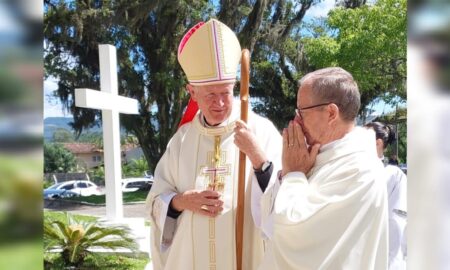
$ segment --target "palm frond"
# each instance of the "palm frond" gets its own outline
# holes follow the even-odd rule
[[[94,248],[102,248],[114,250],[125,248],[133,251],[137,251],[138,246],[136,242],[133,238],[128,227],[122,226],[108,226],[96,221],[83,221],[79,220],[66,212],[65,221],[55,220],[46,218],[44,221],[44,238],[45,252],[57,248],[63,249],[61,256],[67,265],[75,265],[82,264],[88,254],[96,255],[90,251]]]

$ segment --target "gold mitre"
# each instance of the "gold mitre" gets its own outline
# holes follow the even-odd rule
[[[194,26],[185,34],[180,43],[178,49],[178,60],[187,77],[190,84],[195,85],[209,85],[227,83],[229,82],[234,83],[236,79],[236,74],[241,55],[241,48],[238,40],[234,32],[224,24],[217,20],[212,19],[205,23],[201,22]]]

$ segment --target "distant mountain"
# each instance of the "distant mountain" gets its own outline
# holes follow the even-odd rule
[[[61,128],[73,132],[73,130],[69,123],[74,121],[72,117],[48,117],[44,119],[44,141],[48,141],[47,142],[52,140],[53,134],[56,130]],[[96,127],[86,130],[84,130],[83,133],[96,132],[102,132],[102,131],[101,127]]]
[[[73,122],[73,117],[48,117],[44,119],[44,141],[47,142],[51,142],[53,137],[54,132],[59,129],[65,129],[71,132],[73,132],[73,130],[69,123]],[[103,131],[101,126],[99,127],[95,126],[95,127],[89,129],[83,130],[82,134],[92,133],[97,132],[102,133],[102,130]],[[125,135],[126,133],[125,129],[121,128],[121,135]]]

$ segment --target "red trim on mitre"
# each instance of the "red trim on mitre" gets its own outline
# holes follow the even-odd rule
[[[189,39],[193,34],[196,31],[202,26],[206,23],[204,22],[200,22],[198,23],[190,29],[188,31],[183,37],[180,42],[178,49],[178,55],[180,55],[184,47]]]
[[[196,114],[198,110],[198,106],[197,102],[190,98],[185,112],[179,124],[178,128],[179,128],[184,124],[192,121]]]

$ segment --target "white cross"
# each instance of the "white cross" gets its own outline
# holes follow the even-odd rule
[[[110,220],[118,220],[123,218],[123,210],[121,180],[121,159],[120,134],[119,113],[134,114],[138,114],[138,100],[121,96],[118,95],[117,64],[116,55],[116,48],[111,45],[99,45],[100,77],[100,81],[101,91],[86,89],[75,89],[75,103],[77,107],[89,108],[102,110],[102,116],[104,155],[106,199],[106,218]]]

